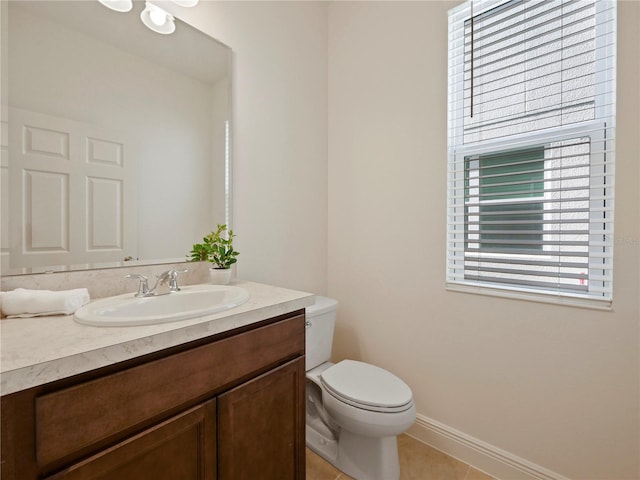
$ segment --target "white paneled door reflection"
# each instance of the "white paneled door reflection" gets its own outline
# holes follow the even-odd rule
[[[8,172],[9,206],[8,232],[10,262],[7,268],[53,265],[66,265],[120,261],[126,256],[136,257],[136,239],[135,149],[134,142],[123,134],[85,123],[24,110],[11,108],[9,112],[9,154],[8,169],[3,171],[3,175]]]

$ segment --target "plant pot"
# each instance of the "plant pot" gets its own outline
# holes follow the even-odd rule
[[[232,272],[231,268],[221,269],[223,268],[210,268],[209,273],[210,271],[210,283],[218,285],[226,285],[230,283]]]

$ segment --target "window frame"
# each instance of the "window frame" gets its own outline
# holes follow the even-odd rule
[[[613,275],[613,265],[608,265],[609,275],[603,282],[608,282],[608,294],[601,298],[589,293],[585,294],[559,290],[553,291],[537,290],[533,288],[468,281],[453,274],[451,265],[464,260],[467,242],[465,236],[466,223],[465,204],[466,195],[455,195],[451,193],[463,187],[465,180],[464,168],[466,159],[472,157],[548,145],[588,136],[590,145],[606,142],[605,133],[610,130],[615,131],[615,64],[606,70],[606,78],[597,77],[594,99],[594,108],[596,119],[573,124],[466,144],[454,144],[453,139],[462,139],[464,132],[464,113],[455,114],[451,112],[464,112],[464,81],[459,80],[464,77],[465,61],[453,65],[450,58],[449,68],[448,171],[447,196],[447,277],[446,286],[448,290],[550,303],[608,310],[612,309]],[[592,149],[590,153],[590,165],[602,163],[605,169],[612,169],[610,177],[614,178],[614,154],[596,153]],[[472,13],[477,16],[509,2],[511,0],[475,0],[474,5],[480,5],[480,10]],[[594,210],[593,189],[589,188],[589,236],[598,230],[598,223],[602,221],[594,215]],[[611,229],[603,233],[603,241],[607,241],[610,258],[606,261],[613,262],[613,209],[607,218]],[[449,50],[459,48],[459,42],[464,42],[464,19],[457,19],[463,26],[461,36],[452,39],[450,29]],[[592,247],[590,243],[589,248],[589,278],[598,278],[597,264],[592,258]],[[605,81],[614,83],[614,91],[605,93],[602,86]],[[612,14],[612,34],[615,40],[616,24],[615,6]],[[607,189],[612,187],[605,184],[601,187],[603,202],[607,201]],[[611,61],[610,57],[601,58],[596,52],[596,65]],[[596,18],[602,14],[601,2],[596,2]],[[458,11],[470,3],[466,2],[451,11]],[[590,167],[589,172],[590,182],[596,172]],[[609,125],[601,117],[613,117]],[[600,53],[597,34],[595,50]],[[612,49],[614,61],[616,47],[614,42]],[[608,115],[602,115],[602,109],[607,109]],[[596,32],[603,27],[596,24]]]

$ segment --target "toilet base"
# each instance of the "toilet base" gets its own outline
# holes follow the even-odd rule
[[[357,480],[400,480],[400,469],[396,436],[378,437],[367,437],[353,434],[343,430],[340,434],[338,445],[338,457],[334,465],[343,472]]]
[[[306,429],[306,445],[314,452],[343,472],[356,480],[400,480],[400,470],[396,436],[384,437],[365,437],[341,430],[338,442],[331,436],[326,435],[307,424]]]
[[[326,435],[326,431],[320,432],[308,424],[306,426],[306,446],[330,463],[335,466],[338,454],[338,441],[331,435]]]

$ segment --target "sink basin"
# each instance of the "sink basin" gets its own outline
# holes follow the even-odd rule
[[[241,287],[221,285],[196,285],[181,287],[181,291],[164,295],[140,298],[135,297],[132,293],[106,298],[87,304],[76,311],[74,318],[78,323],[96,326],[131,326],[155,324],[187,319],[214,313],[234,308],[246,302],[249,298],[249,292]]]

